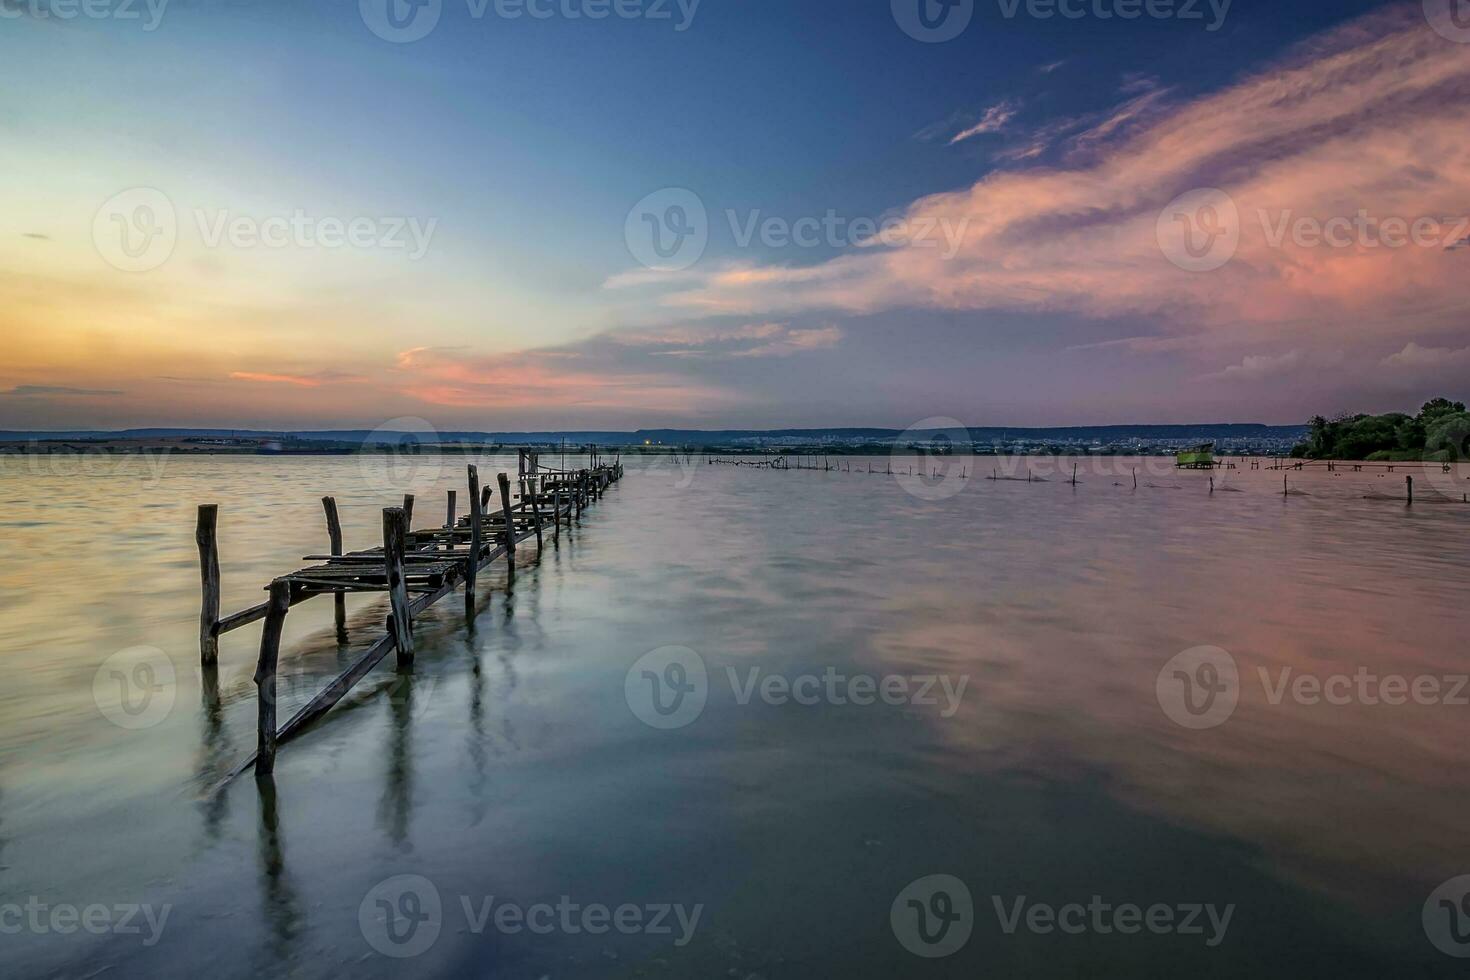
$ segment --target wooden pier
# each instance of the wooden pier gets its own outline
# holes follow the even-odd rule
[[[548,534],[554,539],[624,475],[620,460],[603,461],[593,446],[588,449],[588,467],[574,470],[542,466],[537,453],[521,450],[517,474],[518,494],[513,495],[508,474],[497,474],[500,508],[491,508],[494,487],[481,487],[476,466],[467,466],[469,514],[456,515],[456,490],[447,491],[446,521],[441,525],[411,530],[414,497],[407,494],[403,506],[382,511],[382,546],[344,553],[338,511],[334,497],[323,497],[329,553],[304,556],[312,564],[274,579],[266,588],[266,601],[225,616],[220,615],[220,577],[217,542],[218,506],[213,504],[199,505],[196,532],[201,572],[200,654],[206,672],[217,669],[219,636],[263,619],[264,623],[254,681],[258,692],[257,750],[226,775],[216,790],[253,767],[261,777],[273,772],[277,748],[331,709],[390,652],[397,651],[397,664],[407,667],[414,659],[413,622],[423,611],[464,585],[466,618],[472,618],[478,573],[502,558],[513,573],[518,543],[534,536],[539,549]],[[349,593],[386,593],[390,603],[385,632],[291,718],[277,726],[277,665],[284,622],[289,608],[319,596],[333,596],[338,642],[346,641],[345,596]]]

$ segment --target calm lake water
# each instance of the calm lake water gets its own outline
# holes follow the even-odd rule
[[[273,786],[246,776],[215,797],[205,790],[254,747],[256,624],[225,637],[215,684],[198,672],[195,504],[219,503],[225,611],[260,602],[266,582],[327,547],[319,496],[337,495],[350,548],[380,542],[380,509],[414,491],[419,525],[442,521],[444,489],[464,486],[459,457],[388,472],[385,460],[232,457],[72,458],[0,461],[0,950],[7,976],[323,976],[644,977],[1455,976],[1470,922],[1452,879],[1470,873],[1470,689],[1462,689],[1470,606],[1470,505],[1362,499],[1403,493],[1403,473],[1291,473],[1255,472],[1177,473],[1158,460],[1091,460],[1070,487],[1050,460],[973,463],[1023,480],[946,479],[910,486],[855,459],[840,472],[782,471],[629,459],[627,477],[537,561],[529,541],[513,584],[499,568],[482,581],[476,622],[451,598],[420,619],[413,672],[397,675],[391,657],[317,728],[282,748]],[[381,630],[384,603],[352,598],[350,647],[338,647],[326,599],[292,609],[281,654],[286,717]],[[1464,472],[1418,476],[1419,493],[1470,491]],[[514,458],[480,459],[482,474],[514,469]]]

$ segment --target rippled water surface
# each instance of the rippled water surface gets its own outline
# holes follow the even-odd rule
[[[1403,472],[1287,473],[1247,470],[1179,474],[1155,461],[1093,460],[1069,486],[1055,461],[1015,462],[913,487],[854,458],[830,473],[629,460],[627,476],[554,547],[526,544],[513,582],[498,568],[482,580],[474,623],[451,597],[417,622],[418,661],[401,675],[390,658],[320,725],[281,750],[273,785],[247,776],[216,796],[206,790],[254,747],[256,624],[225,637],[216,678],[198,671],[195,504],[219,503],[225,611],[260,602],[265,583],[327,547],[319,497],[337,495],[350,548],[380,541],[380,509],[414,491],[418,526],[443,521],[444,489],[463,486],[463,459],[393,470],[352,458],[169,457],[0,459],[0,898],[1,911],[6,975],[227,976],[430,975],[511,977],[1448,976],[1462,969],[1425,932],[1470,921],[1430,893],[1470,868],[1470,763],[1465,640],[1470,618],[1470,506],[1466,473],[1418,475],[1418,504],[1402,503]],[[338,646],[325,598],[291,609],[283,642],[284,718],[381,631],[383,602],[352,598],[349,646]],[[905,887],[932,874],[954,876],[973,896],[969,941],[946,958],[920,958],[905,950]],[[584,931],[578,922],[535,932],[483,918],[484,905],[699,906],[692,928]],[[1107,917],[1066,930],[1009,918],[1021,906],[1233,906],[1226,929],[1118,931]],[[1198,647],[1218,647],[1238,668],[1235,710],[1212,728],[1179,725],[1172,657]],[[1340,677],[1435,679],[1436,697],[1315,699],[1280,684]],[[705,668],[704,710],[681,728],[640,701],[644,683],[700,680],[664,669],[670,656]],[[932,681],[931,697],[857,705],[842,684],[857,676]],[[161,664],[146,711],[119,711],[143,662]],[[382,951],[384,929],[429,917],[432,940]],[[136,903],[168,918],[137,933],[99,928]],[[49,914],[57,906],[95,907],[100,936]],[[407,874],[433,890],[409,897],[382,882]],[[794,682],[810,703],[762,694]],[[480,460],[482,474],[515,467],[504,458]],[[1187,662],[1191,683],[1225,683]]]

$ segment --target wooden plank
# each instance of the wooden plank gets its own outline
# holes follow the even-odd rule
[[[278,580],[271,585],[265,624],[262,635],[257,667],[254,677],[258,694],[258,710],[257,775],[268,775],[273,772],[277,743],[276,714],[278,696],[277,671],[279,648],[285,617],[290,605],[291,591],[288,583]]]
[[[221,589],[217,542],[218,505],[208,504],[198,506],[196,525],[196,543],[199,551],[202,596],[199,631],[201,660],[204,665],[214,665],[218,659],[218,637],[220,630],[220,618],[219,613]]]

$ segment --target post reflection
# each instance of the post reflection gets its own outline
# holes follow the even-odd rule
[[[291,943],[301,928],[300,901],[286,871],[286,860],[280,831],[276,785],[273,777],[261,776],[256,778],[259,812],[259,860],[264,918],[270,934],[272,950],[279,958],[289,954]]]

